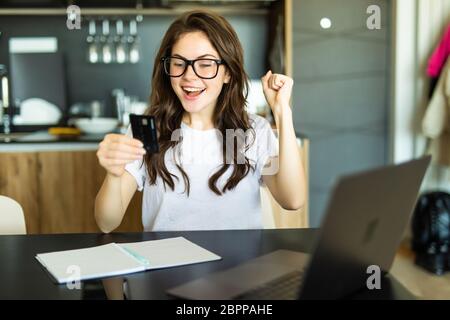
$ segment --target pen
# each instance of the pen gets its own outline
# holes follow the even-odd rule
[[[150,264],[149,260],[144,257],[140,255],[134,251],[126,247],[122,247],[121,245],[121,248],[125,250],[127,253],[131,255],[146,266],[149,266]]]

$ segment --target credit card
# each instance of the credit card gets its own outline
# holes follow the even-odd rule
[[[155,153],[159,152],[159,147],[157,137],[157,132],[155,123],[155,119],[153,116],[143,115],[130,114],[129,117],[132,130],[133,138],[140,140],[144,145],[144,149],[149,153]]]

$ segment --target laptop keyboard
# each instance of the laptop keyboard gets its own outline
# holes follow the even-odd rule
[[[235,299],[242,300],[294,300],[298,298],[299,288],[303,278],[303,270],[297,270],[275,279],[263,285],[250,290],[243,293],[233,298]]]

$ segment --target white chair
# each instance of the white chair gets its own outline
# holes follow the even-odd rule
[[[8,197],[0,195],[0,234],[4,235],[9,234],[26,234],[26,228],[23,210],[19,203],[12,199]]]

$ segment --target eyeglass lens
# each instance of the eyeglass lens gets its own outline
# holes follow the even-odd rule
[[[193,67],[195,74],[201,78],[213,78],[217,75],[219,64],[215,60],[209,59],[198,59],[193,62]],[[182,75],[186,71],[187,67],[187,62],[180,58],[170,57],[165,60],[165,70],[168,75],[172,77],[178,77]]]

